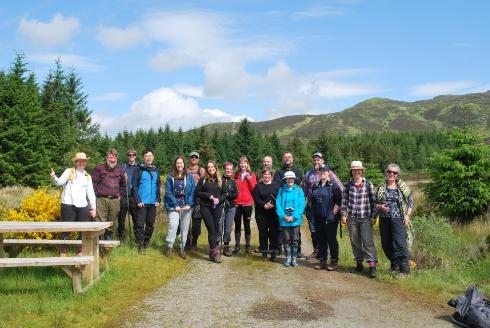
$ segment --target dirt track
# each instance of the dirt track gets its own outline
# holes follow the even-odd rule
[[[156,291],[134,309],[140,319],[125,325],[129,327],[304,327],[453,327],[445,313],[435,313],[421,306],[402,299],[399,295],[395,295],[386,285],[370,279],[363,275],[352,274],[346,271],[330,272],[313,270],[310,263],[301,260],[298,268],[284,268],[281,263],[267,262],[257,255],[223,258],[223,264],[216,264],[206,260],[205,249],[201,249],[191,260],[191,270],[177,278],[168,285]],[[306,252],[311,251],[308,246],[305,239],[303,248]]]

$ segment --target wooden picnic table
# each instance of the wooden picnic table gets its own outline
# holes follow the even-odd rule
[[[111,226],[113,222],[34,222],[0,221],[0,257],[5,257],[5,254],[3,246],[4,234],[10,233],[31,232],[80,232],[82,236],[82,247],[83,256],[93,256],[94,261],[87,265],[86,269],[82,273],[83,279],[87,281],[90,285],[99,278],[99,236],[103,230]]]

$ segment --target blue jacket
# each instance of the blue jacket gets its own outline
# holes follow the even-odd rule
[[[297,185],[294,185],[291,189],[287,185],[283,185],[279,190],[277,194],[276,203],[276,211],[279,218],[280,225],[285,227],[290,226],[300,226],[302,223],[302,218],[305,207],[305,198],[303,190]],[[287,222],[283,219],[287,215],[293,217],[293,221]],[[287,213],[286,209],[292,208],[292,214]]]
[[[168,210],[173,209],[178,206],[178,201],[174,194],[174,179],[171,174],[168,174],[166,178],[165,194],[164,201],[164,207]],[[195,184],[194,179],[192,173],[188,173],[184,178],[184,203],[190,207],[194,206],[195,198]]]
[[[147,167],[143,164],[140,164],[134,174],[132,188],[132,193],[136,204],[142,203],[146,205],[154,205],[156,202],[161,203],[160,191],[161,184],[159,175],[158,170],[155,166]]]

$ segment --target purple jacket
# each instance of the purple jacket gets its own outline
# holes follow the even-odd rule
[[[115,197],[120,198],[121,196],[126,194],[126,182],[124,169],[120,166],[116,166],[114,169],[110,169],[106,164],[101,164],[96,166],[92,174],[92,180],[95,193],[97,197]]]

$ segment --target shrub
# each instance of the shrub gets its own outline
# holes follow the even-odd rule
[[[60,220],[61,214],[61,206],[59,196],[49,193],[46,188],[40,188],[34,192],[34,193],[23,198],[19,209],[2,209],[0,213],[0,220],[5,221],[28,221],[43,222],[56,221]],[[54,234],[46,232],[47,233],[27,233],[7,234],[7,238],[22,238],[20,239],[36,238],[51,239]]]
[[[490,178],[490,167],[489,148],[480,137],[467,131],[457,129],[452,132],[450,139],[454,143],[454,148],[444,150],[431,157],[428,171],[432,180],[424,186],[428,202],[439,207],[442,213],[458,221],[468,221],[485,212],[490,201],[490,190],[487,185]]]
[[[460,248],[459,241],[447,219],[443,217],[431,214],[429,215],[417,216],[413,218],[412,223],[415,237],[412,248],[412,256],[419,267],[427,267],[431,268],[438,267],[442,267],[447,269],[450,261],[451,255]]]

